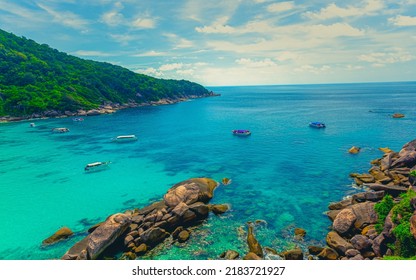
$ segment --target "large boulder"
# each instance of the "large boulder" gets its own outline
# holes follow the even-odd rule
[[[58,242],[62,240],[66,239],[72,235],[73,235],[73,232],[67,227],[62,227],[51,236],[44,240],[43,239],[42,245],[50,245]]]
[[[410,151],[403,153],[399,158],[392,163],[392,167],[413,167],[416,163],[416,151]],[[401,153],[403,151],[402,149]]]
[[[343,239],[337,232],[333,231],[332,231],[327,234],[326,241],[328,245],[329,246],[338,252],[339,254],[344,255],[345,255],[345,253],[348,249],[352,249],[354,248],[352,244]]]
[[[357,234],[351,238],[350,242],[354,247],[356,249],[360,251],[366,250],[371,247],[372,243],[369,239],[369,238],[363,235],[359,234]]]
[[[355,204],[350,207],[353,211],[356,217],[356,219],[354,223],[355,228],[358,229],[362,230],[365,226],[376,223],[378,218],[377,214],[374,209],[374,207],[375,203],[367,201],[367,202]]]
[[[218,183],[211,179],[207,178],[194,178],[179,183],[175,185],[165,194],[164,199],[165,204],[170,207],[173,208],[181,202],[182,202],[188,205],[192,204],[198,201],[203,202],[208,202],[213,196],[213,192]]]
[[[165,239],[165,238],[170,234],[163,229],[158,227],[151,227],[142,234],[140,238],[140,241],[148,245],[153,246],[159,243]]]
[[[287,260],[303,260],[303,253],[301,249],[300,248],[296,248],[291,250],[285,251],[281,254],[284,259]]]
[[[341,211],[336,217],[333,223],[333,229],[341,235],[348,233],[353,226],[357,218],[352,209],[348,208],[342,210]]]
[[[316,256],[320,259],[323,260],[334,260],[338,259],[339,255],[338,254],[334,249],[330,248],[325,248]]]
[[[89,259],[97,259],[102,252],[115,241],[118,237],[122,235],[129,226],[131,222],[131,216],[122,213],[118,213],[111,216],[107,218],[107,220],[91,233],[88,237],[88,243],[87,250]]]

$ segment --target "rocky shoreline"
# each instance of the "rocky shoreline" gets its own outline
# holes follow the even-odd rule
[[[328,247],[318,251],[317,255],[320,259],[365,260],[389,258],[410,258],[416,256],[416,179],[415,175],[416,165],[416,139],[404,145],[398,153],[386,148],[380,148],[384,153],[383,157],[372,161],[372,166],[367,173],[363,174],[352,173],[351,176],[357,185],[363,187],[366,191],[352,196],[341,201],[330,204],[327,214],[332,222],[332,230],[328,233],[326,240]]]
[[[123,109],[129,108],[133,108],[147,106],[156,106],[173,104],[186,101],[193,99],[203,98],[208,97],[219,96],[221,95],[211,92],[209,94],[200,96],[196,95],[190,95],[186,97],[170,98],[163,98],[157,101],[153,101],[138,103],[133,101],[126,103],[121,104],[117,103],[107,102],[95,109],[86,110],[82,109],[75,111],[68,111],[48,110],[41,113],[37,113],[25,116],[0,116],[0,123],[10,122],[25,121],[41,119],[54,118],[78,117],[91,116],[95,116],[105,114],[111,114]]]

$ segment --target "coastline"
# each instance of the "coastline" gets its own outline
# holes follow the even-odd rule
[[[190,95],[186,97],[170,98],[163,98],[156,101],[151,101],[139,103],[133,101],[131,102],[121,104],[109,102],[99,106],[98,108],[88,110],[80,109],[75,112],[71,111],[63,111],[51,110],[45,111],[41,113],[35,113],[30,115],[22,116],[0,116],[0,123],[7,123],[23,121],[39,120],[43,119],[56,118],[79,117],[92,116],[107,114],[111,114],[123,109],[132,108],[142,107],[147,106],[154,106],[169,105],[187,101],[195,99],[219,96],[221,94],[217,94],[212,91],[205,95]]]

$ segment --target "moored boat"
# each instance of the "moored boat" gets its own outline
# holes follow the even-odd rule
[[[113,142],[124,142],[137,141],[138,138],[134,135],[120,135],[122,136],[118,136],[112,139]]]
[[[240,130],[234,130],[232,131],[233,135],[242,136],[246,136],[251,135],[251,131],[249,130],[242,130],[238,129]]]
[[[85,172],[90,172],[99,171],[107,169],[109,164],[112,162],[108,161],[105,161],[107,162],[95,162],[87,164],[84,169]]]
[[[313,122],[309,123],[310,128],[311,127],[318,128],[325,128],[326,126],[324,123],[320,122]]]
[[[71,119],[75,122],[80,122],[84,121],[84,119],[79,117]]]
[[[69,129],[67,128],[53,128],[52,131],[54,133],[64,133],[69,132]]]

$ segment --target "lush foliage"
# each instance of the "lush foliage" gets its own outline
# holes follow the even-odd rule
[[[400,202],[395,203],[390,195],[386,195],[380,202],[375,205],[375,209],[378,215],[378,222],[376,225],[377,232],[381,232],[384,226],[384,222],[387,215],[391,212],[392,214],[392,220],[395,226],[392,231],[396,241],[392,244],[388,244],[388,247],[394,251],[394,254],[398,259],[403,258],[409,258],[414,259],[416,255],[416,240],[410,230],[410,219],[414,212],[411,202],[412,198],[416,197],[416,191],[410,190],[400,195]]]
[[[127,69],[107,63],[81,59],[58,51],[45,44],[39,44],[32,40],[15,36],[0,29],[0,115],[8,114],[13,115],[26,115],[52,109],[61,111],[94,108],[106,102],[123,103],[133,101],[139,103],[158,100],[162,98],[172,98],[185,97],[191,95],[208,95],[208,90],[198,84],[186,81],[156,79],[145,75],[135,73]]]
[[[416,170],[412,170],[409,174],[411,176],[416,177]]]
[[[376,225],[375,226],[376,229],[379,234],[383,230],[385,218],[386,218],[392,208],[393,208],[394,204],[392,196],[388,195],[385,195],[381,201],[375,204],[374,208],[378,216],[378,220]]]

